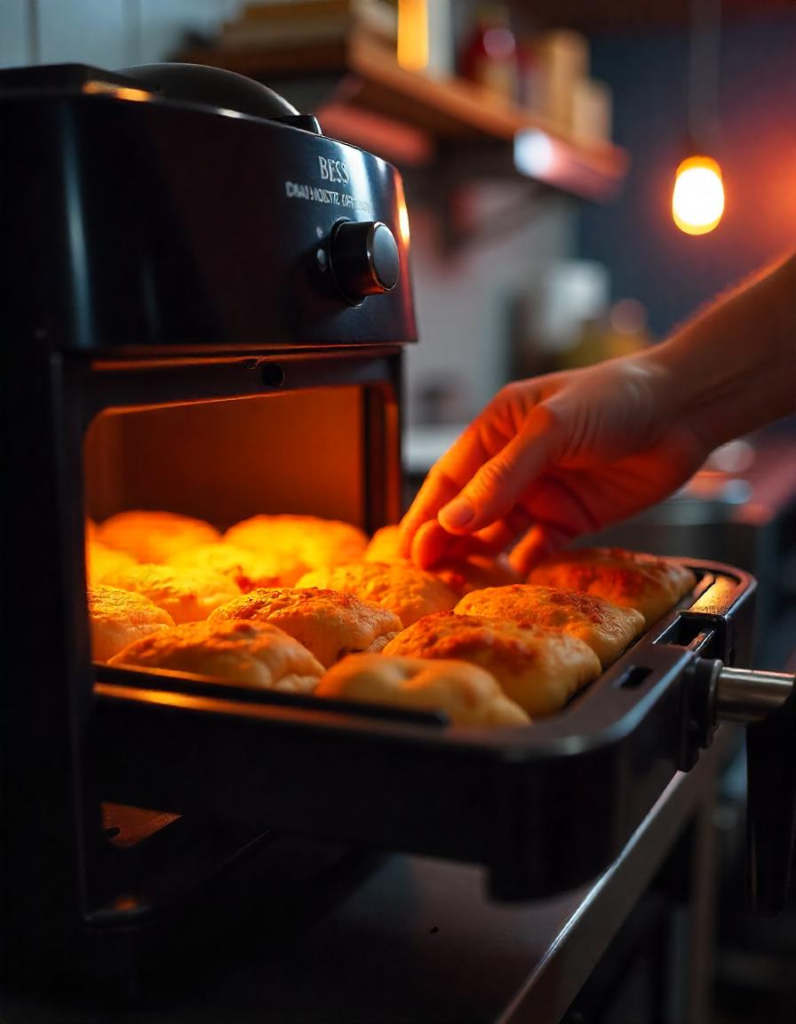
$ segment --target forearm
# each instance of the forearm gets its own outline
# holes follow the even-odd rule
[[[796,411],[796,255],[792,255],[776,267],[718,302],[644,357],[662,380],[664,405],[699,436],[709,450],[725,442]]]

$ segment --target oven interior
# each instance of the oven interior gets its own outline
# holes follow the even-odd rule
[[[85,440],[85,513],[97,522],[126,509],[162,509],[202,518],[222,529],[256,513],[299,513],[344,520],[367,529],[372,511],[367,507],[365,399],[358,387],[352,385],[232,401],[176,406],[139,411],[110,411],[100,414],[91,424]]]

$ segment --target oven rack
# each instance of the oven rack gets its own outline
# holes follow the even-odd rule
[[[699,659],[712,657],[730,665],[749,657],[756,581],[746,573],[723,564],[682,560],[699,578],[695,590],[637,640],[620,659],[556,715],[529,726],[487,729],[449,725],[444,716],[248,689],[198,677],[97,667],[95,753],[99,791],[104,801],[375,848],[441,857],[486,866],[491,897],[506,901],[539,898],[577,886],[600,873],[614,860],[677,770],[694,765],[704,733],[699,688],[688,685]]]

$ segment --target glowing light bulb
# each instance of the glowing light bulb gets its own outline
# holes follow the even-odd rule
[[[706,156],[695,156],[687,159],[681,163],[677,170],[672,199],[672,213],[675,224],[685,233],[693,235],[705,234],[715,229],[723,216],[725,201],[721,170],[717,162]]]

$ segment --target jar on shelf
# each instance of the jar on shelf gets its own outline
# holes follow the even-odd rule
[[[478,84],[507,101],[514,101],[517,95],[518,73],[517,42],[510,25],[509,9],[504,5],[496,4],[482,7],[477,10],[473,28],[462,50],[460,60],[460,72],[462,76]]]

